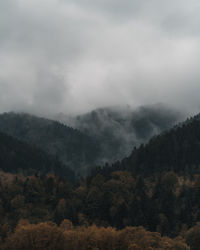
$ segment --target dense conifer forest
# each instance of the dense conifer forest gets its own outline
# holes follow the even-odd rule
[[[0,133],[0,167],[3,171],[13,173],[21,173],[25,175],[36,174],[46,174],[51,172],[57,174],[58,176],[62,176],[73,181],[75,176],[73,171],[65,166],[55,157],[51,155],[46,153],[42,150],[38,148],[34,145],[26,143],[10,136],[4,133]]]
[[[86,114],[79,116],[75,116],[68,118],[61,114],[56,117],[60,122],[24,113],[16,113],[12,112],[0,114],[0,131],[39,148],[51,155],[57,158],[66,166],[76,172],[77,175],[86,175],[88,166],[102,165],[106,162],[110,163],[123,158],[131,153],[133,146],[138,146],[142,143],[148,141],[152,136],[172,127],[173,124],[180,119],[181,115],[177,112],[171,110],[158,105],[152,106],[141,107],[137,110],[126,109],[122,110],[118,109],[98,109]]]
[[[97,142],[92,138],[84,134],[77,130],[52,120],[41,118],[27,114],[19,113],[21,114],[13,113],[5,113],[0,115],[0,131],[32,145],[59,159],[63,164],[74,171],[83,173],[85,168],[90,165],[93,164],[98,157],[99,152],[99,148]]]
[[[199,201],[200,191],[200,160],[199,156],[200,134],[200,122],[198,118],[194,118],[154,137],[146,144],[134,149],[130,156],[114,164],[101,167],[93,167],[88,176],[81,177],[74,180],[73,173],[52,156],[48,155],[34,145],[30,145],[3,133],[0,134],[0,162],[1,166],[0,181],[0,249],[103,249],[181,249],[190,249],[195,250],[199,249],[200,227],[200,205]]]
[[[150,105],[142,106],[136,109],[132,109],[131,107],[121,107],[100,108],[84,114],[68,117],[63,114],[59,114],[56,118],[67,125],[70,124],[85,134],[95,139],[98,143],[100,149],[98,162],[102,165],[106,162],[111,162],[122,159],[130,154],[134,146],[138,146],[142,143],[146,143],[151,137],[169,129],[179,121],[183,119],[183,115],[181,113],[166,107],[165,105],[158,104],[156,105]]]

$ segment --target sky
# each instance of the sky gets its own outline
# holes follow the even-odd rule
[[[135,107],[143,105],[158,103],[165,103],[175,108],[192,113],[197,113],[200,109],[200,72],[199,68],[200,62],[200,1],[195,0],[62,0],[0,0],[0,112],[15,111],[23,111],[43,114],[66,113],[78,113],[85,112],[99,107],[121,105],[129,105]]]

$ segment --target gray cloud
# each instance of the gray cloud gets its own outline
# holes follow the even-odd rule
[[[0,7],[0,111],[22,110],[46,114],[57,112],[81,112],[101,106],[120,105],[129,104],[135,106],[151,103],[164,102],[176,107],[193,113],[199,110],[200,73],[198,67],[200,60],[199,34],[200,4],[197,0],[173,0],[168,1],[152,0],[147,1],[141,0],[129,0],[125,1],[115,0],[39,0],[1,0]]]

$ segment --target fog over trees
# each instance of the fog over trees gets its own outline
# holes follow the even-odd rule
[[[0,0],[0,250],[127,250],[200,250],[200,244],[200,103],[199,99],[200,87],[200,49],[199,42],[200,4],[198,0],[125,0]]]

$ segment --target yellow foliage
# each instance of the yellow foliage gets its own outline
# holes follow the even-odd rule
[[[159,233],[148,232],[142,227],[127,227],[124,229],[118,231],[111,227],[106,228],[104,227],[98,227],[94,225],[88,227],[84,226],[74,228],[71,221],[65,219],[58,228],[56,224],[48,222],[42,223],[36,225],[27,223],[27,221],[21,221],[16,228],[15,232],[12,235],[8,236],[6,241],[2,248],[4,250],[37,250],[35,249],[44,250],[126,250],[124,249],[133,250],[187,250],[189,249],[181,237],[174,240],[166,237],[162,237]]]

